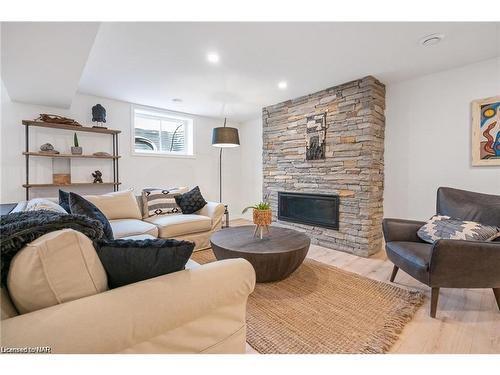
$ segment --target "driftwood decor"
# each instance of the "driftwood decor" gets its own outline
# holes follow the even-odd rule
[[[40,114],[40,116],[34,121],[40,121],[48,123],[61,124],[77,126],[83,126],[76,121],[76,120],[58,115],[46,114]]]

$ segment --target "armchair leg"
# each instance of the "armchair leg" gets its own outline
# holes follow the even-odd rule
[[[399,269],[400,268],[395,265],[394,265],[390,279],[390,282],[394,282],[395,277]]]
[[[437,307],[439,295],[439,292],[440,288],[431,287],[431,299],[430,316],[433,318],[437,317],[436,316]]]
[[[500,288],[492,288],[494,293],[498,308],[500,309]]]

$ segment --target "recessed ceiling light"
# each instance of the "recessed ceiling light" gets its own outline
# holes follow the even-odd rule
[[[286,89],[287,87],[287,82],[285,81],[280,81],[278,84],[278,88],[281,89]]]
[[[183,100],[180,98],[173,98],[172,101],[178,103],[182,102]]]
[[[444,34],[431,34],[429,35],[422,37],[419,42],[422,46],[428,47],[426,46],[432,46],[438,44],[444,38]]]
[[[212,52],[207,54],[207,59],[209,62],[214,64],[219,62],[220,58],[218,54],[214,52]]]

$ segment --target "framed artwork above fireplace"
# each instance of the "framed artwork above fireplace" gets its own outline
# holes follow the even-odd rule
[[[309,116],[307,117],[306,130],[306,160],[314,160],[325,159],[326,149],[326,131],[327,133],[326,117],[327,113],[325,112],[320,114]]]

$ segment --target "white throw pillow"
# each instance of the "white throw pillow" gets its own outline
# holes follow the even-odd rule
[[[176,214],[181,213],[180,207],[176,204],[175,197],[178,195],[185,193],[189,191],[189,187],[176,187],[167,189],[149,188],[143,189],[142,194],[143,214],[143,218],[146,218],[157,215],[172,214]]]
[[[108,289],[106,273],[99,259],[90,239],[81,233],[71,229],[65,229],[45,234],[29,244],[17,253],[11,262],[7,279],[7,286],[12,301],[19,313],[23,314],[51,306],[104,292]]]
[[[28,211],[47,210],[61,213],[68,214],[67,213],[61,206],[54,202],[48,199],[44,198],[36,198],[28,201],[23,211]]]

